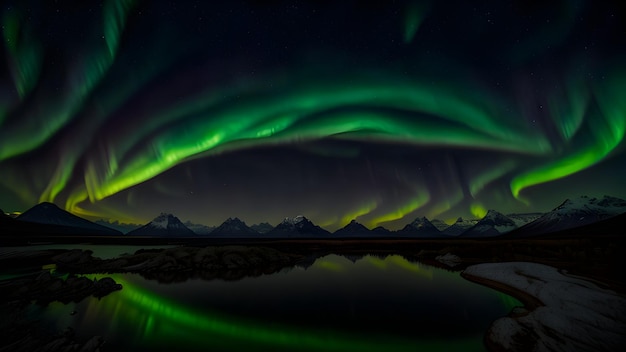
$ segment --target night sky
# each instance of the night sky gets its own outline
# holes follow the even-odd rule
[[[459,217],[480,217],[491,207],[504,213],[548,211],[568,197],[609,195],[626,198],[626,92],[626,16],[619,1],[459,1],[379,1],[377,6],[363,1],[3,1],[0,16],[3,43],[0,58],[0,209],[21,212],[41,201],[50,201],[80,216],[144,223],[164,211],[197,223],[216,225],[234,215],[250,224],[266,221],[276,225],[283,217],[301,214],[332,231],[354,218],[368,226],[400,227],[419,216],[449,220]]]

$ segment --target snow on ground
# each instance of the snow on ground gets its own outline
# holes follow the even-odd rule
[[[470,266],[463,273],[464,277],[504,291],[521,293],[518,298],[524,300],[524,294],[532,296],[539,301],[538,307],[529,307],[530,311],[520,308],[515,309],[509,316],[496,320],[489,329],[486,338],[489,344],[497,350],[518,351],[621,351],[626,345],[626,297],[609,290],[601,288],[585,279],[568,275],[563,271],[543,264],[520,262],[489,263]]]

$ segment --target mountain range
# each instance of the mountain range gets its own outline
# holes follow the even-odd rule
[[[132,230],[128,231],[127,236],[171,237],[179,238],[200,236],[204,237],[281,238],[389,238],[393,237],[414,238],[475,238],[505,236],[510,238],[519,237],[528,237],[561,232],[584,227],[594,223],[603,224],[609,231],[611,226],[620,226],[618,220],[624,217],[626,212],[626,201],[618,198],[606,196],[598,198],[583,197],[568,199],[552,210],[546,213],[509,214],[505,215],[490,209],[483,218],[478,220],[457,219],[455,223],[449,226],[439,219],[430,220],[424,217],[419,217],[398,231],[391,231],[380,226],[371,230],[354,220],[332,233],[318,226],[302,215],[285,219],[275,227],[267,223],[248,226],[238,218],[229,218],[216,228],[189,222],[184,223],[172,214],[163,213],[143,226],[102,221],[95,223],[72,214],[51,203],[41,203],[31,208],[14,219],[0,211],[0,228],[2,234],[15,235],[96,235],[122,236],[122,232],[112,228],[115,224],[121,229],[128,225]]]
[[[181,222],[178,218],[171,214],[162,213],[147,224],[139,228],[129,232],[126,236],[140,236],[163,237],[185,237],[196,236],[196,234]]]

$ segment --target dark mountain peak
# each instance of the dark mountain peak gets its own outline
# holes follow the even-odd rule
[[[241,220],[237,217],[230,217],[223,222],[226,224],[245,224],[245,222]]]
[[[286,236],[311,235],[326,235],[330,234],[329,232],[316,225],[312,222],[302,215],[297,216],[293,218],[287,217],[279,224],[273,229],[267,233],[267,235],[274,236],[282,237]]]
[[[509,232],[517,228],[516,223],[511,219],[497,211],[493,210],[489,210],[486,215],[473,226],[460,235],[464,237],[492,237],[501,235],[501,234]]]
[[[443,221],[439,219],[434,219],[430,221],[438,230],[442,231],[449,227],[449,225]]]
[[[68,234],[84,234],[113,235],[121,235],[121,232],[115,230],[105,226],[100,225],[72,214],[58,207],[55,203],[43,202],[29,209],[15,219],[21,221],[48,225],[63,226],[68,232]],[[63,232],[60,228],[58,231]]]
[[[340,236],[361,235],[367,235],[372,233],[368,228],[363,225],[359,223],[353,218],[347,225],[340,229],[334,232],[334,235]]]
[[[270,231],[275,227],[270,224],[271,223],[266,222],[262,222],[262,223],[251,225],[250,228],[262,234],[264,234]]]
[[[297,225],[303,226],[306,224],[311,223],[312,225],[312,222],[302,215],[297,215],[297,216],[293,218],[285,217],[283,221],[281,223],[294,225],[295,226],[299,226]]]
[[[417,228],[434,228],[436,229],[434,225],[425,217],[418,217],[408,225],[406,226],[411,226]]]
[[[245,222],[236,217],[229,217],[219,226],[212,231],[210,235],[258,235],[258,232],[251,228],[246,225]]]
[[[407,225],[402,229],[398,231],[398,234],[402,235],[422,237],[439,237],[442,233],[425,217],[417,217],[414,221]]]
[[[375,234],[380,235],[386,236],[391,234],[391,231],[382,226],[378,226],[371,230],[371,232]]]
[[[186,226],[175,215],[168,213],[161,213],[147,224],[135,230],[130,231],[127,235],[134,236],[147,236],[170,237],[182,237],[195,236],[196,234]]]

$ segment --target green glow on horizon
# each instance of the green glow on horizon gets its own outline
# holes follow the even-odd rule
[[[394,211],[385,214],[377,217],[373,219],[370,223],[372,228],[376,227],[383,223],[401,219],[426,204],[430,199],[430,195],[427,190],[422,190],[413,198],[407,203]]]
[[[470,210],[473,215],[477,218],[481,219],[482,218],[487,214],[488,210],[484,208],[482,204],[478,202],[475,202],[470,205]]]
[[[375,210],[377,206],[377,201],[372,201],[362,205],[362,206],[355,210],[344,215],[341,219],[339,223],[339,227],[344,227],[349,224],[352,220],[356,220],[360,217],[368,214]]]

